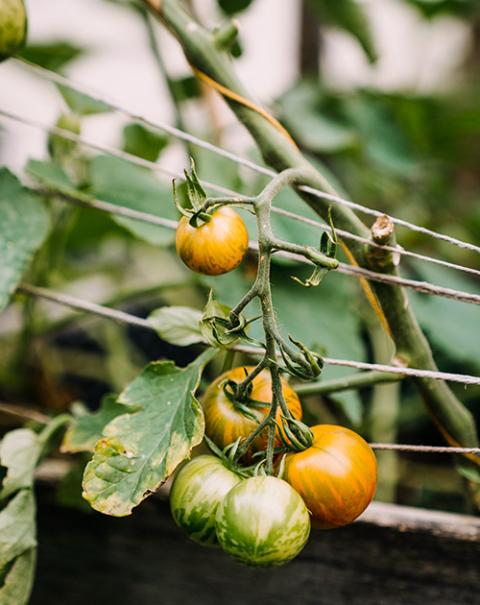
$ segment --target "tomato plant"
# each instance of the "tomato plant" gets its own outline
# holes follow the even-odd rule
[[[282,565],[297,556],[306,544],[310,531],[310,521],[307,509],[299,494],[284,481],[275,477],[258,476],[244,480],[229,492],[217,510],[216,521],[216,530],[219,543],[225,551],[238,561],[251,566],[261,567]]]
[[[195,458],[182,467],[176,474],[170,492],[170,504],[172,515],[176,523],[194,540],[204,544],[216,544],[215,523],[215,516],[218,506],[226,495],[242,478],[228,468],[217,456],[203,455]]]
[[[314,426],[312,430],[314,438],[312,446],[302,452],[286,454],[284,477],[302,496],[317,525],[322,528],[338,527],[350,523],[364,511],[374,496],[376,484],[376,461],[374,453],[366,442],[357,434],[349,429],[339,426],[326,424]]]
[[[180,257],[189,268],[196,272],[208,275],[220,275],[236,269],[242,261],[248,249],[248,233],[244,221],[236,211],[226,205],[217,210],[211,215],[210,220],[198,226],[193,226],[185,215],[180,221],[176,233],[176,248]]]
[[[255,419],[248,416],[240,409],[235,406],[235,402],[225,393],[223,386],[226,380],[241,383],[249,373],[254,370],[254,366],[241,366],[221,374],[207,389],[202,400],[205,415],[206,427],[206,434],[222,449],[240,437],[245,438],[251,434],[268,413],[272,398],[272,381],[270,373],[266,370],[262,370],[252,381],[252,387],[249,397],[253,402],[265,403],[265,406],[246,406]],[[302,409],[300,401],[292,387],[282,378],[281,382],[284,399],[293,417],[297,419],[302,419]],[[264,430],[257,436],[252,445],[253,451],[265,450],[268,431]],[[281,442],[278,427],[276,431],[275,445],[279,446]],[[278,409],[276,417],[279,425],[281,425],[281,410]]]

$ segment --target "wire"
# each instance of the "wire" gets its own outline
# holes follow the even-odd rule
[[[164,168],[158,164],[115,148],[90,141],[81,136],[56,126],[48,126],[40,122],[0,109],[0,115],[10,119],[89,147],[98,151],[120,158],[133,164],[153,170],[171,178],[183,179],[184,175],[179,172]],[[480,276],[480,270],[451,263],[405,250],[401,247],[383,246],[364,238],[336,228],[337,233],[345,238],[362,242],[373,247],[391,251],[398,254],[409,256]],[[285,210],[273,207],[273,212],[316,227],[325,230],[332,231],[330,227],[312,219],[300,216]],[[202,179],[202,185],[206,188],[225,195],[242,199],[242,194]],[[350,272],[339,270],[346,274],[360,273],[362,269],[348,265]],[[475,295],[469,295],[458,299],[468,302],[475,302]],[[445,288],[445,297],[457,299],[447,293],[449,289]],[[383,276],[382,281],[389,281],[390,276]],[[418,291],[427,292],[428,286]],[[402,285],[409,287],[407,279]],[[378,216],[384,216],[380,212]],[[375,271],[369,274],[374,275]]]
[[[66,86],[91,97],[95,100],[105,103],[113,110],[123,114],[154,129],[161,130],[177,138],[198,146],[246,167],[255,172],[272,177],[276,174],[273,170],[263,167],[252,161],[225,150],[202,139],[159,121],[154,122],[142,116],[129,111],[122,107],[116,102],[107,98],[103,93],[101,94],[91,88],[51,71],[33,64],[23,59],[13,59],[42,77],[58,84]],[[392,222],[398,225],[449,243],[461,248],[480,253],[480,247],[472,244],[389,215]],[[327,199],[339,204],[376,217],[383,216],[385,213],[367,207],[336,195],[330,194],[308,186],[299,186],[301,190],[321,198]],[[422,260],[436,261],[428,257],[423,257]],[[402,254],[406,254],[398,250]]]
[[[415,445],[399,444],[370,443],[369,445],[376,450],[388,450],[427,453],[454,454],[473,454],[480,455],[480,447],[465,448],[463,447],[441,446]]]
[[[88,312],[106,318],[156,332],[155,328],[149,321],[119,310],[97,304],[63,293],[25,283],[21,283],[17,289],[18,291],[31,296],[39,297],[76,310]],[[359,369],[366,369],[399,374],[407,376],[435,379],[461,383],[467,385],[480,385],[480,377],[469,375],[402,367],[325,357],[323,361],[328,365],[351,367]],[[257,355],[262,354],[263,349],[259,347],[242,345],[236,345],[233,350],[251,355]]]
[[[336,271],[346,275],[358,277],[365,277],[370,280],[397,286],[402,286],[426,294],[438,296],[472,304],[480,305],[480,295],[470,293],[423,282],[386,274],[379,273],[358,267],[354,267],[345,263],[339,263]],[[112,214],[126,217],[170,229],[175,229],[179,225],[175,220],[166,219],[147,213],[99,200],[81,199],[62,191],[34,188],[33,190],[42,195],[54,196],[75,205],[82,206]],[[285,251],[279,251],[276,255],[301,263],[311,265],[311,262],[300,255]],[[249,246],[250,250],[258,252],[258,244],[251,240]]]

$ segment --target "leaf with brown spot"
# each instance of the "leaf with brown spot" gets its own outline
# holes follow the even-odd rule
[[[195,396],[203,369],[216,353],[212,350],[208,350],[185,368],[178,368],[171,361],[153,362],[147,365],[136,379],[131,382],[118,398],[118,403],[136,407],[138,411],[117,416],[104,429],[102,438],[96,443],[94,456],[85,469],[83,481],[84,497],[97,511],[114,516],[126,516],[149,495],[155,492],[182,461],[190,456],[191,449],[202,440],[204,432],[204,419],[201,407]]]

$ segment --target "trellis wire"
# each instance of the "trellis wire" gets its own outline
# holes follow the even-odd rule
[[[76,134],[55,126],[48,126],[34,120],[22,117],[7,111],[0,109],[0,113],[9,119],[14,120],[84,145],[96,150],[119,158],[134,164],[154,170],[172,178],[184,178],[180,172],[167,169],[154,162],[135,156],[121,150],[89,141]],[[383,246],[357,235],[338,229],[337,233],[345,238],[356,240],[374,247],[405,255],[470,273],[480,275],[480,271],[472,268],[459,265],[405,250],[401,247]],[[331,231],[330,227],[312,219],[300,216],[285,210],[274,207],[273,212],[316,227],[325,230]],[[453,299],[480,304],[480,297],[474,294],[464,293],[460,296],[456,296],[455,291],[447,288],[438,287],[437,294]],[[409,280],[383,275],[377,281],[396,283],[395,280],[404,280],[399,285],[416,289],[425,293],[434,293],[432,289],[428,284],[415,288],[416,280]],[[227,188],[205,181],[201,183],[207,188],[222,194],[242,199],[242,195]],[[355,275],[368,270],[341,264],[338,271],[350,275]],[[381,274],[370,271],[367,277],[373,279]],[[141,215],[146,213],[139,213],[138,217],[131,217],[147,222],[151,222]],[[165,226],[155,220],[154,224]],[[118,215],[123,213],[119,210]],[[105,206],[104,210],[109,212]]]
[[[422,293],[439,296],[462,302],[480,305],[480,295],[474,294],[401,277],[378,273],[359,267],[355,267],[345,263],[340,263],[336,271],[343,274],[361,277],[380,282],[409,288]],[[39,188],[33,190],[41,194],[58,197],[70,203],[125,217],[170,229],[176,229],[178,222],[173,220],[161,218],[151,214],[121,206],[100,200],[82,200],[65,192]],[[311,265],[310,261],[297,254],[281,250],[278,255],[298,262]],[[257,251],[257,243],[252,241],[248,244],[251,250]]]
[[[85,85],[81,84],[42,67],[37,66],[23,59],[14,59],[18,62],[44,78],[56,83],[73,89],[109,106],[113,110],[154,129],[161,130],[177,138],[193,144],[248,168],[253,171],[271,177],[275,175],[274,171],[210,143],[200,138],[158,120],[154,121],[129,111],[122,107],[115,101]],[[398,225],[446,242],[461,248],[480,253],[480,247],[458,239],[389,215],[392,222]],[[375,217],[382,217],[385,213],[367,207],[336,195],[330,194],[306,185],[298,187],[303,191]],[[396,249],[397,252],[431,262],[436,262],[452,268],[468,271],[469,268],[442,261],[400,249]],[[472,268],[471,273],[480,273]]]
[[[69,295],[29,284],[22,283],[17,290],[28,295],[39,297],[70,308],[95,314],[113,320],[156,332],[155,328],[147,319],[141,318],[119,310],[104,306]],[[374,370],[408,376],[456,382],[468,385],[480,385],[480,377],[469,375],[394,366],[326,357],[321,357],[326,364],[361,369]],[[237,345],[232,350],[252,355],[262,354],[262,348],[253,346]]]
[[[48,126],[40,122],[0,109],[0,114],[7,118],[87,146],[98,151],[114,156],[134,164],[160,172],[172,178],[184,178],[181,173],[167,169],[154,162],[133,155],[110,146],[92,142],[76,134],[56,126]],[[480,304],[480,295],[473,294],[414,280],[379,273],[359,267],[355,267],[344,263],[339,263],[338,271],[347,275],[362,276],[372,280],[404,286],[424,293],[433,294],[460,301],[476,304]],[[225,195],[240,199],[245,196],[227,188],[205,181],[201,181],[205,187]],[[388,247],[396,252],[400,252],[401,248]],[[300,216],[294,215],[297,220],[303,220]],[[471,268],[472,273],[480,273]],[[280,214],[284,214],[288,211],[280,211]],[[363,240],[367,243],[372,243],[368,240]],[[444,264],[444,261],[439,261],[439,264]],[[138,218],[138,220],[145,220],[145,218]],[[306,260],[296,258],[302,262]],[[349,235],[358,239],[358,236]],[[311,219],[306,219],[309,223]]]

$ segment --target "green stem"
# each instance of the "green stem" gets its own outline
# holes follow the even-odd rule
[[[367,371],[360,373],[351,375],[338,379],[321,382],[315,382],[308,384],[300,384],[295,386],[295,390],[299,396],[303,396],[322,395],[339,392],[360,389],[378,384],[398,382],[404,378],[399,374],[389,374],[384,372],[372,371]]]

